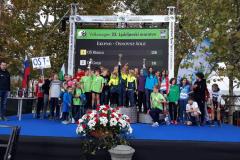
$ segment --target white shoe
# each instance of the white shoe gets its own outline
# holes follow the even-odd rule
[[[62,121],[62,124],[66,124],[65,125],[69,123],[66,121]]]
[[[150,126],[152,127],[158,127],[159,126],[158,122],[156,122],[152,125]]]

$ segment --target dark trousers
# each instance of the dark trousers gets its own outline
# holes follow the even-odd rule
[[[145,92],[138,92],[138,102],[139,110],[143,109],[142,108],[142,104],[144,106],[144,110],[142,111],[147,112],[146,101]]]
[[[108,89],[103,89],[101,95],[101,100],[100,104],[103,105],[108,105]]]
[[[6,105],[8,94],[8,90],[0,90],[1,104],[1,117],[3,118],[5,115]]]
[[[40,114],[40,110],[42,109],[44,101],[44,98],[42,97],[38,97],[37,110],[37,116],[41,115]]]
[[[204,120],[205,114],[205,101],[201,100],[196,100],[197,103],[201,113],[201,122],[205,121]]]
[[[126,87],[124,86],[119,85],[119,106],[122,106],[126,104]]]
[[[67,119],[67,118],[69,114],[69,112],[63,112],[62,115],[62,121],[68,120]]]
[[[130,101],[130,107],[134,107],[135,103],[135,101],[134,90],[128,90],[128,97]]]
[[[158,108],[153,108],[155,109],[151,109],[149,112],[150,115],[154,122],[158,122],[160,125],[161,121],[159,119],[159,114],[163,111]]]
[[[50,114],[53,118],[54,116],[54,112],[56,106],[56,117],[59,117],[60,107],[58,104],[58,98],[51,98],[51,110]]]
[[[128,95],[128,91],[126,91],[126,99],[125,106],[129,106],[129,102],[130,100]],[[123,104],[124,104],[124,103],[123,102]]]
[[[92,93],[90,92],[85,92],[86,97],[87,101],[86,106],[85,104],[85,109],[91,109],[92,107]]]
[[[73,105],[73,113],[72,114],[74,115],[72,115],[75,120],[79,120],[83,115],[83,112],[84,106],[78,105]]]
[[[148,111],[150,108],[150,96],[153,91],[154,90],[145,89],[146,101],[146,105]]]
[[[112,94],[111,99],[111,104],[113,105],[117,104],[117,101],[118,93],[110,93]]]
[[[180,120],[184,121],[183,120],[183,111],[185,116],[184,120],[187,121],[187,116],[188,118],[186,111],[186,106],[188,102],[189,101],[185,101],[181,100],[179,102],[180,114],[179,112],[180,118]]]
[[[169,109],[171,120],[176,120],[177,114],[177,104],[176,106],[175,102],[169,102]],[[172,112],[174,109],[174,115],[173,117]],[[173,110],[172,111],[172,109],[173,109]]]

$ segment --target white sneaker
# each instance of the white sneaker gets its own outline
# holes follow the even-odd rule
[[[152,127],[158,127],[159,126],[158,122],[156,122],[152,125],[150,126]]]
[[[69,123],[66,121],[62,121],[62,124],[66,124],[65,125]]]

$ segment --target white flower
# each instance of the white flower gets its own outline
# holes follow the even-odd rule
[[[121,118],[120,117],[119,121],[120,124],[118,125],[123,127],[121,128],[125,128],[127,126],[127,122]]]
[[[131,135],[133,130],[130,125],[128,131]]]
[[[116,126],[117,125],[117,121],[116,118],[111,118],[110,123],[111,128],[112,126]]]
[[[124,120],[130,119],[129,118],[127,115],[123,114],[122,117],[123,121]]]
[[[86,114],[82,116],[83,121],[84,120],[87,119],[87,114]]]
[[[83,132],[83,127],[82,126],[78,126],[76,130],[77,135],[78,134],[82,134],[80,133]]]
[[[87,125],[89,126],[89,129],[93,129],[96,124],[95,119],[93,119],[89,121]]]
[[[79,124],[85,121],[81,118],[80,120],[79,118]]]

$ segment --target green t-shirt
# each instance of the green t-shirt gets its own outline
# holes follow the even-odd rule
[[[74,98],[73,96],[73,105],[82,105],[81,100],[80,98]],[[81,89],[76,89],[76,92],[75,90],[74,92],[75,88],[72,92],[72,95],[75,96],[81,96],[82,92],[81,93]],[[75,92],[75,94],[73,93]]]
[[[94,92],[99,93],[101,89],[102,85],[104,82],[104,78],[100,76],[101,77],[94,76],[92,80],[92,86],[91,90]]]
[[[90,76],[85,76],[81,78],[81,83],[83,83],[84,87],[84,92],[89,92],[91,87],[92,77]]]
[[[162,103],[157,103],[157,101],[162,100],[164,99],[163,95],[159,93],[156,95],[153,91],[153,94],[152,92],[150,97],[152,101],[152,103],[154,108],[160,108],[158,109],[163,110],[163,108]]]

